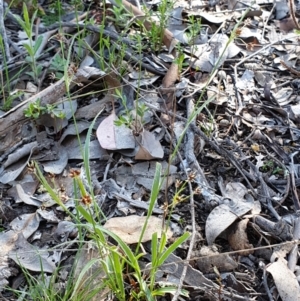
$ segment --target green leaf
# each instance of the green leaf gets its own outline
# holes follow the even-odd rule
[[[33,112],[32,116],[34,119],[38,119],[40,117],[40,113],[38,112],[34,113]]]
[[[91,259],[83,268],[80,273],[76,280],[75,284],[73,288],[73,292],[71,296],[70,295],[69,300],[73,300],[73,297],[75,300],[75,294],[79,293],[78,292],[78,291],[83,288],[78,287],[81,286],[84,280],[82,279],[86,278],[85,275],[91,268],[92,270],[92,266],[98,262],[99,262],[99,259]]]
[[[25,23],[19,16],[15,15],[15,17],[17,21],[24,31],[25,31],[26,25]]]
[[[126,124],[127,122],[128,124],[128,119],[124,116],[121,115],[119,118],[119,121]]]
[[[167,243],[167,239],[166,232],[162,232],[161,237],[159,244],[159,254],[162,254],[164,249],[165,249],[166,243]]]
[[[156,163],[156,168],[153,182],[151,191],[149,208],[147,214],[147,218],[143,226],[139,240],[139,241],[136,248],[136,253],[137,253],[140,247],[141,242],[147,227],[148,221],[148,220],[152,214],[159,192],[160,188],[161,165],[160,163]]]
[[[152,266],[156,266],[156,264],[158,253],[158,241],[157,232],[155,232],[154,234],[153,232],[151,243],[151,258]]]
[[[115,120],[114,123],[116,126],[120,126],[124,123],[119,119],[117,120]]]
[[[177,289],[176,287],[171,287],[169,286],[165,287],[159,288],[153,291],[152,294],[155,296],[165,296],[166,294],[170,294],[174,295],[176,293]],[[181,289],[179,294],[185,297],[189,297],[189,292],[187,290]]]
[[[43,36],[42,38],[41,34],[35,42],[34,45],[34,54],[36,54],[36,53],[40,47],[43,40]]]
[[[61,72],[55,72],[55,76],[58,80],[59,79],[63,78],[64,74]]]
[[[31,71],[27,72],[24,72],[28,75],[31,76],[34,81],[35,79],[35,74]]]
[[[191,233],[185,232],[182,236],[177,239],[174,243],[165,250],[159,258],[158,261],[158,266],[161,266],[164,262],[170,255],[172,253],[185,241],[189,238],[190,234]]]
[[[42,65],[37,65],[36,68],[36,74],[37,76],[41,74],[43,67]]]
[[[34,23],[38,12],[39,11],[35,10],[30,19],[31,19],[31,23],[29,23],[29,24],[31,31],[31,33],[34,26]],[[31,35],[32,37],[32,32]]]
[[[135,276],[136,276],[138,281],[141,281],[142,275],[141,277],[141,272],[139,264],[136,256],[135,255],[128,246],[120,237],[108,230],[98,225],[94,226],[102,233],[104,232],[115,240],[124,253],[126,262],[133,268],[135,272]]]
[[[149,289],[145,281],[142,282],[146,285],[143,286],[143,291],[144,291],[146,296],[146,300],[151,301],[156,301],[156,300],[153,295],[153,292],[149,290]]]
[[[86,137],[85,141],[84,152],[84,159],[83,157],[85,170],[87,181],[91,188],[92,186],[92,182],[91,178],[89,161],[90,153],[90,139],[94,125],[98,117],[102,112],[104,110],[100,110],[99,112],[94,119],[89,127]]]
[[[30,110],[24,110],[23,112],[25,117],[30,118],[32,117],[32,114]]]
[[[160,190],[161,182],[161,164],[157,162],[156,164],[156,168],[155,172],[154,179],[152,186],[150,198],[150,202],[148,211],[147,215],[150,216],[152,215],[152,212],[158,196]]]
[[[123,276],[123,264],[120,263],[123,262],[123,261],[119,253],[114,251],[112,251],[110,255],[112,259],[113,267],[113,272],[116,282],[119,293],[120,295],[121,293],[121,299],[123,299],[125,300],[126,295],[125,290]]]
[[[141,117],[143,117],[144,113],[144,112],[138,105],[137,110],[137,115]]]
[[[28,37],[31,38],[32,34],[30,26],[30,21],[27,7],[25,2],[23,2],[23,13],[24,23],[24,27],[23,29],[25,30]]]
[[[95,223],[94,222],[93,217],[91,215],[83,206],[79,205],[77,208],[77,209],[80,213],[85,219],[85,220],[91,224]]]
[[[33,48],[28,44],[27,43],[23,44],[23,45],[27,52],[30,56],[30,59],[32,63],[32,57],[34,56],[34,52]]]
[[[37,162],[34,162],[35,170],[36,170],[36,174],[39,180],[47,191],[53,200],[67,212],[69,212],[67,208],[61,200],[57,193],[56,193],[48,183],[41,171],[39,167]]]
[[[54,71],[59,71],[63,72],[64,71],[64,67],[67,63],[67,60],[61,57],[60,55],[56,54],[51,62],[50,69]]]

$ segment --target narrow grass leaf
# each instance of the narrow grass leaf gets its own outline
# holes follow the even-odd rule
[[[139,241],[136,248],[136,254],[138,253],[140,246],[142,240],[147,227],[148,221],[151,215],[152,215],[153,209],[159,193],[160,186],[161,168],[161,164],[157,162],[154,177],[154,178],[151,191],[149,208],[147,214],[147,218],[144,225],[143,226],[140,237],[139,236]]]
[[[87,180],[90,187],[92,187],[92,183],[90,169],[89,161],[90,153],[90,140],[93,128],[96,121],[98,117],[102,112],[104,110],[100,110],[100,111],[96,116],[89,127],[86,137],[85,141],[84,152],[84,156],[83,156],[85,171]]]
[[[34,47],[34,54],[36,54],[36,53],[40,47],[43,40],[43,37],[40,35],[35,42]]]
[[[137,259],[136,255],[133,253],[126,243],[124,243],[122,239],[110,231],[98,225],[96,225],[96,229],[101,232],[103,233],[103,232],[110,236],[111,237],[116,241],[123,251],[125,256],[126,261],[135,271],[136,272],[139,279],[138,280],[142,279],[141,278],[141,272]]]
[[[48,183],[41,171],[37,163],[38,162],[34,162],[35,170],[36,170],[36,174],[39,180],[47,191],[53,200],[67,212],[69,212],[67,208],[61,200],[58,195],[52,188]]]
[[[181,244],[189,238],[190,234],[191,233],[185,232],[182,236],[178,238],[175,242],[166,249],[159,258],[158,261],[158,266],[162,265],[166,259],[170,256],[170,254],[174,252],[180,245]]]
[[[157,232],[155,232],[154,234],[153,232],[151,243],[151,261],[153,266],[156,266],[156,262],[158,253],[157,247],[158,243]]]
[[[91,224],[95,223],[94,222],[94,221],[91,215],[90,214],[83,206],[79,205],[77,208],[77,209],[80,213],[85,219],[85,220]]]
[[[149,289],[147,285],[145,285],[144,292],[146,296],[146,299],[149,301],[156,301],[156,300],[153,295],[151,291]]]
[[[121,295],[123,300],[124,298],[125,300],[125,290],[123,276],[123,264],[120,263],[123,262],[123,261],[118,252],[112,251],[112,258],[113,268],[114,274],[119,292]]]
[[[149,209],[147,214],[150,216],[151,215],[156,201],[159,193],[160,187],[161,168],[161,164],[160,163],[156,163],[156,168],[155,172],[154,179],[151,192],[150,199]]]
[[[85,280],[83,280],[83,278],[85,275],[93,265],[99,261],[98,259],[92,259],[84,266],[77,279],[76,280],[75,286],[74,286],[72,295],[70,297],[71,301],[77,293],[78,293],[79,288],[80,290],[79,286],[82,286]]]
[[[23,23],[23,27],[22,24],[20,24],[23,28],[23,29],[26,33],[29,38],[31,37],[32,33],[31,34],[30,22],[27,6],[25,2],[23,2],[23,14],[24,22],[21,22]]]
[[[166,286],[168,287],[163,287],[155,290],[152,292],[154,296],[164,296],[169,293],[174,295],[176,293],[177,289],[176,287],[170,287]],[[179,294],[185,297],[189,297],[189,292],[187,290],[181,289]]]
[[[30,59],[32,62],[32,58],[31,57],[35,56],[34,55],[34,51],[30,45],[28,44],[23,44],[23,46],[26,50],[30,56]]]
[[[159,254],[163,254],[162,253],[165,248],[167,241],[167,237],[166,232],[162,232],[161,237],[159,244]]]

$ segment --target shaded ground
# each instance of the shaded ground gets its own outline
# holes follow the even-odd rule
[[[162,165],[162,183],[150,224],[160,230],[155,218],[170,220],[170,243],[186,231],[191,233],[190,239],[179,247],[160,269],[156,280],[162,285],[168,283],[185,288],[189,293],[189,300],[300,300],[298,277],[299,201],[299,152],[300,120],[298,55],[299,51],[297,8],[293,3],[258,1],[253,5],[233,1],[213,3],[201,2],[145,2],[149,11],[142,19],[142,7],[134,7],[126,1],[111,4],[95,3],[60,3],[39,3],[37,16],[33,15],[35,7],[29,6],[29,23],[17,21],[22,15],[20,7],[12,2],[10,8],[0,1],[4,23],[1,27],[1,88],[0,145],[1,219],[0,286],[3,300],[17,300],[16,295],[4,287],[22,291],[28,290],[21,265],[37,277],[43,272],[48,277],[61,265],[62,271],[55,282],[63,287],[79,247],[78,232],[75,223],[40,184],[35,175],[37,164],[62,204],[75,216],[78,200],[89,207],[90,199],[76,195],[73,179],[79,176],[86,193],[95,197],[92,209],[93,218],[100,224],[105,224],[105,216],[112,221],[112,228],[129,246],[138,242],[139,233],[135,233],[147,212],[157,161]],[[91,184],[83,163],[83,149],[89,149]],[[151,256],[151,244],[145,243],[146,257],[140,264],[146,265]],[[130,277],[123,274],[129,296],[134,289]],[[178,296],[166,295],[165,300],[175,300]],[[147,235],[152,235],[149,225]]]

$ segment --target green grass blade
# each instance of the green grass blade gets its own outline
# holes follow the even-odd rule
[[[23,25],[24,25],[23,29],[25,30],[27,35],[30,38],[31,37],[30,22],[27,6],[25,2],[23,2],[23,15],[24,21]]]
[[[151,243],[151,256],[152,266],[156,266],[156,262],[158,254],[158,248],[157,250],[158,245],[158,241],[157,232],[155,232],[154,234],[153,232]]]
[[[34,162],[35,170],[36,170],[36,174],[39,180],[47,191],[53,200],[67,212],[69,212],[68,208],[67,208],[61,200],[58,195],[52,188],[48,183],[41,171],[39,167],[37,162]]]
[[[35,42],[34,45],[34,54],[36,54],[36,53],[40,47],[43,40],[43,36],[42,38],[41,34]]]
[[[74,286],[72,295],[70,296],[70,300],[72,300],[78,292],[79,285],[80,286],[81,286],[85,280],[83,280],[83,279],[85,275],[92,266],[100,260],[98,259],[92,259],[84,266],[77,279],[76,280],[75,286]]]
[[[149,209],[147,213],[147,216],[151,216],[152,214],[153,209],[159,193],[160,188],[161,172],[161,164],[157,162],[156,164],[156,168],[155,172],[154,179],[151,191],[150,200]]]
[[[176,293],[177,289],[176,287],[161,287],[163,288],[159,288],[153,291],[152,294],[155,296],[164,296],[169,293],[174,295]],[[189,297],[189,292],[187,290],[181,289],[179,294],[185,297]]]
[[[85,219],[88,223],[93,224],[94,222],[94,221],[91,215],[90,214],[83,206],[79,205],[77,208],[77,209],[80,213]]]
[[[34,55],[34,52],[32,48],[29,44],[23,44],[23,46],[26,50],[30,56],[31,57],[35,56]],[[31,60],[32,62],[32,58],[30,58]]]
[[[186,232],[180,237],[170,246],[165,250],[159,258],[158,261],[158,266],[162,265],[166,259],[170,256],[170,254],[174,252],[180,245],[181,244],[189,238],[190,234],[191,233]]]
[[[158,253],[161,254],[163,253],[163,251],[165,248],[167,241],[167,239],[166,232],[162,232],[161,237],[159,244],[159,249]]]
[[[102,112],[102,109],[96,116],[89,127],[86,137],[85,142],[83,158],[84,162],[85,171],[87,180],[90,187],[92,187],[92,183],[90,169],[89,161],[90,153],[90,140],[92,133],[93,128],[98,117]]]
[[[157,163],[153,182],[151,191],[149,208],[147,213],[147,217],[142,229],[136,249],[136,255],[139,251],[140,245],[145,232],[147,227],[148,221],[151,215],[152,215],[153,209],[159,193],[160,188],[161,172],[161,164],[159,163]]]
[[[115,278],[119,293],[121,296],[121,298],[125,300],[126,293],[125,290],[123,276],[123,264],[120,263],[123,262],[123,261],[118,252],[112,251],[112,260],[114,276]]]

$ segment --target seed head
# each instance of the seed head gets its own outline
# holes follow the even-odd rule
[[[179,188],[181,186],[182,182],[181,180],[176,179],[175,186],[175,188]]]
[[[188,179],[186,179],[190,182],[194,182],[196,177],[196,173],[195,172],[191,172],[188,176]]]
[[[200,195],[202,192],[201,188],[199,187],[197,187],[194,191],[195,196],[196,195]]]
[[[84,205],[89,206],[91,205],[92,201],[92,200],[90,195],[86,195],[82,197],[81,200]]]
[[[78,178],[76,177],[80,176],[80,170],[72,169],[71,168],[69,175],[71,178]]]

